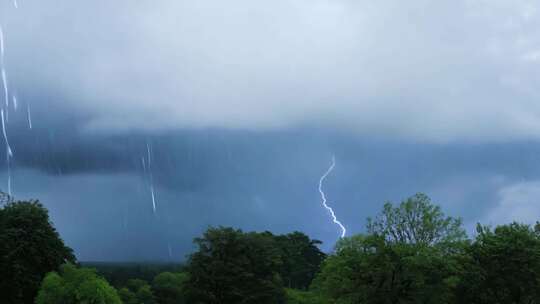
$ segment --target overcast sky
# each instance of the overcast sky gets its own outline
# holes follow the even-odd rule
[[[540,46],[540,3],[535,0],[377,1],[335,0],[127,1],[18,0],[18,10],[9,0],[0,1],[0,23],[4,39],[4,62],[10,98],[17,96],[18,110],[10,100],[7,134],[14,153],[10,170],[16,198],[38,198],[50,209],[51,215],[62,236],[82,260],[181,260],[192,250],[191,239],[210,225],[229,225],[249,230],[269,230],[279,233],[302,230],[331,248],[340,233],[320,204],[317,184],[334,154],[338,165],[325,184],[329,201],[351,234],[363,232],[366,217],[375,215],[387,199],[396,202],[418,192],[426,192],[451,215],[462,217],[470,232],[476,223],[495,224],[515,220],[532,223],[540,212]],[[6,161],[1,162],[0,189],[7,189],[8,172]],[[28,108],[31,112],[33,128],[28,127]],[[154,213],[152,203],[152,187],[157,205]]]

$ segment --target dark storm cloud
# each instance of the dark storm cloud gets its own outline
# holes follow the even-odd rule
[[[316,183],[335,153],[338,165],[325,184],[330,204],[351,233],[363,232],[366,217],[375,215],[386,200],[398,201],[420,190],[429,194],[452,215],[463,216],[468,229],[477,222],[500,223],[515,219],[532,222],[540,207],[534,199],[540,191],[539,96],[539,36],[538,3],[534,1],[396,1],[369,2],[310,0],[280,0],[263,4],[249,0],[219,1],[93,1],[89,2],[24,0],[16,11],[8,1],[0,3],[0,21],[6,36],[6,63],[11,92],[19,96],[20,110],[11,110],[7,129],[14,153],[12,176],[16,198],[38,198],[50,209],[52,218],[69,245],[74,247],[81,260],[122,260],[169,259],[168,246],[172,247],[174,260],[182,258],[192,249],[191,240],[211,224],[285,233],[298,229],[324,241],[326,250],[331,248],[340,233],[321,205]],[[149,180],[141,159],[147,156],[147,145],[151,145],[157,209],[153,214]],[[0,189],[8,183],[5,162],[1,162]],[[25,106],[30,105],[34,128],[29,131]]]
[[[325,241],[325,249],[330,249],[338,235],[338,228],[332,224],[325,210],[321,207],[317,187],[318,178],[326,169],[333,154],[337,156],[337,168],[327,180],[326,188],[329,199],[337,214],[352,234],[364,231],[366,217],[375,215],[387,199],[396,202],[418,191],[426,192],[450,214],[463,217],[469,229],[478,221],[493,223],[508,221],[505,213],[517,214],[517,218],[530,222],[527,211],[537,210],[531,198],[536,192],[536,180],[540,180],[540,145],[527,143],[466,145],[458,144],[423,144],[391,141],[373,138],[360,139],[356,136],[319,130],[299,129],[285,132],[257,132],[216,130],[196,131],[180,131],[159,135],[122,135],[64,136],[58,145],[71,147],[65,150],[28,144],[26,140],[33,141],[35,135],[18,137],[14,146],[27,148],[16,158],[13,182],[16,195],[23,198],[40,198],[50,209],[55,222],[66,239],[77,251],[81,259],[168,259],[168,244],[174,248],[174,258],[180,259],[191,250],[191,239],[210,225],[229,225],[250,230],[270,230],[279,234],[299,229]],[[149,186],[139,159],[146,156],[146,142],[151,143],[154,151],[153,164],[157,202],[157,214],[153,214]],[[41,154],[45,160],[24,163],[19,159]],[[512,195],[526,203],[512,205]],[[50,147],[56,146],[56,142],[51,140]]]

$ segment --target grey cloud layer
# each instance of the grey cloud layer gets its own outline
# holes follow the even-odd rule
[[[27,130],[25,111],[11,112],[7,131],[15,153],[12,179],[17,198],[39,198],[45,203],[62,235],[83,259],[168,259],[168,243],[172,244],[176,259],[191,251],[191,239],[210,225],[230,225],[246,229],[271,230],[277,233],[301,230],[325,241],[325,249],[331,249],[338,232],[320,205],[316,184],[332,153],[337,156],[338,166],[326,185],[333,208],[352,233],[363,231],[365,218],[375,214],[386,200],[397,201],[418,191],[426,192],[450,214],[463,216],[468,229],[478,221],[487,224],[517,220],[532,222],[539,208],[534,202],[540,191],[539,101],[540,59],[540,3],[531,0],[383,1],[322,0],[230,1],[127,1],[55,1],[21,0],[16,11],[8,0],[0,3],[0,21],[6,37],[6,64],[12,92],[18,92],[21,108],[30,103],[34,118],[34,130]],[[148,184],[141,163],[148,142],[155,148],[154,178],[158,205],[157,216],[153,214]],[[4,166],[0,189],[4,188],[7,173]]]
[[[300,230],[325,242],[324,249],[330,250],[339,235],[339,229],[334,225],[321,205],[317,187],[319,177],[326,170],[332,154],[336,154],[337,166],[325,185],[328,197],[336,213],[352,234],[364,231],[366,217],[375,215],[387,199],[396,202],[418,191],[427,192],[449,215],[462,216],[470,232],[478,221],[487,224],[504,223],[514,220],[530,222],[538,208],[535,204],[540,176],[540,146],[528,143],[466,145],[456,144],[444,145],[361,139],[354,136],[311,130],[279,132],[256,132],[215,130],[174,132],[169,134],[149,137],[136,134],[79,136],[67,125],[60,128],[48,127],[44,130],[20,131],[12,134],[15,156],[11,175],[16,198],[39,198],[47,207],[61,234],[76,251],[81,260],[129,260],[168,259],[168,243],[173,247],[175,260],[182,258],[192,250],[191,241],[209,225],[228,225],[248,230],[269,230],[278,233]],[[146,142],[153,144],[154,156],[153,170],[157,202],[157,213],[153,214],[148,182],[139,159],[146,154]],[[6,184],[6,170],[0,176],[0,190]]]
[[[435,141],[470,140],[497,141],[540,137],[540,108],[538,82],[540,78],[540,4],[535,0],[383,1],[370,2],[313,0],[260,2],[243,0],[225,1],[94,1],[88,2],[27,0],[16,11],[6,3],[1,4],[0,20],[5,27],[8,70],[21,95],[30,90],[58,97],[49,103],[88,115],[85,128],[89,130],[153,130],[214,127],[257,130],[286,128],[305,125],[341,128],[355,133]]]

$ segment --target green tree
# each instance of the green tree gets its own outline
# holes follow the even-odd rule
[[[136,292],[140,289],[146,286],[148,286],[148,282],[145,281],[140,279],[129,279],[126,283],[126,287],[130,290]]]
[[[130,290],[126,287],[124,287],[118,290],[118,294],[123,304],[138,304],[140,303],[135,293]]]
[[[447,256],[444,251],[437,248],[417,244],[391,243],[379,236],[366,236],[358,235],[351,238],[344,239],[338,243],[335,254],[327,258],[323,265],[321,272],[314,281],[313,288],[326,298],[328,303],[361,303],[380,304],[403,303],[450,303],[452,299],[452,289],[456,281],[457,266],[455,261]]]
[[[467,244],[460,220],[445,216],[438,206],[433,205],[428,197],[422,194],[418,194],[401,203],[399,207],[394,207],[389,203],[385,204],[383,211],[377,218],[368,220],[368,235],[360,235],[340,240],[333,255],[326,259],[320,272],[312,287],[326,297],[328,302],[341,303],[451,303],[454,299],[454,290],[459,278],[459,267],[458,258]]]
[[[540,303],[540,240],[537,229],[533,229],[529,226],[516,223],[500,226],[493,230],[477,225],[478,234],[474,242],[468,251],[463,263],[464,271],[460,285],[458,294],[461,303],[484,304],[512,303],[510,304]]]
[[[157,303],[162,304],[179,304],[186,303],[184,287],[190,276],[186,273],[177,273],[165,272],[156,276],[153,281],[152,287],[156,296]]]
[[[159,274],[166,271],[175,272],[181,272],[185,270],[183,264],[171,263],[157,263],[139,262],[119,263],[97,262],[81,262],[81,266],[97,269],[98,273],[104,277],[110,284],[116,287],[123,287],[127,286],[127,282],[132,279],[135,278],[150,282]]]
[[[61,267],[60,274],[53,272],[49,273],[43,281],[42,285],[35,302],[37,304],[120,304],[122,303],[115,289],[109,285],[107,281],[97,275],[95,269],[81,268],[77,268],[71,264],[66,264]]]
[[[124,304],[152,304],[156,303],[156,301],[152,289],[146,281],[139,279],[131,279],[126,282],[126,287],[121,288],[118,293],[121,299]]]
[[[398,207],[395,207],[389,202],[384,205],[382,213],[374,219],[368,218],[368,223],[367,228],[369,234],[378,235],[383,237],[390,242],[429,245],[454,243],[462,241],[466,239],[466,234],[463,228],[461,219],[445,216],[440,207],[433,204],[430,198],[426,194],[419,193],[402,202]]]
[[[310,291],[304,291],[293,289],[286,289],[286,303],[289,304],[325,304],[328,302],[322,301],[324,300],[315,293]]]
[[[221,228],[209,228],[201,238],[194,239],[198,247],[198,251],[191,255],[189,266],[189,279],[186,285],[186,290],[191,303],[219,304],[224,303],[256,303],[260,304],[269,303],[284,303],[284,292],[281,281],[277,273],[281,261],[279,252],[274,239],[265,234],[251,233],[244,233],[240,230],[220,227]]]
[[[0,274],[0,297],[3,303],[10,304],[33,303],[41,282],[47,273],[58,270],[59,266],[66,262],[76,262],[71,249],[66,246],[53,226],[49,218],[48,212],[37,200],[28,202],[10,202],[0,209]]]
[[[137,291],[136,296],[139,301],[139,303],[144,304],[152,304],[156,303],[151,287],[148,285],[144,285]]]
[[[52,272],[47,275],[43,281],[41,289],[35,303],[64,303],[67,296],[67,290],[66,290],[63,278],[55,272]]]
[[[323,243],[317,240],[311,240],[306,234],[299,232],[295,232],[285,235],[280,235],[275,237],[277,244],[281,251],[282,266],[280,270],[280,274],[285,285],[290,288],[301,289],[307,289],[318,271],[320,270],[320,266],[326,256],[317,246]]]
[[[373,238],[367,238],[362,235],[356,235],[351,237],[342,239],[337,243],[335,254],[331,255],[324,261],[321,271],[316,277],[312,285],[312,289],[316,290],[329,303],[367,303],[368,293],[370,286],[368,286],[368,278],[374,275],[367,275],[366,271],[370,271],[374,274],[380,270],[375,269],[373,261],[376,256],[377,239]]]

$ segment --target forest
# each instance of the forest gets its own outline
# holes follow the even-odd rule
[[[517,222],[491,227],[478,223],[474,236],[468,236],[460,219],[448,216],[427,195],[419,193],[403,200],[400,204],[386,203],[380,213],[368,218],[365,233],[339,239],[331,252],[323,252],[319,247],[321,242],[297,231],[279,236],[270,232],[247,232],[231,227],[210,227],[200,236],[194,239],[196,250],[178,264],[88,263],[77,260],[72,249],[65,245],[50,219],[46,208],[37,201],[5,201],[0,209],[0,300],[6,304],[72,304],[76,303],[99,304],[170,304],[174,303],[213,304],[244,303],[335,304],[364,303],[368,304],[423,303],[529,304],[540,303],[540,223],[533,226]]]

